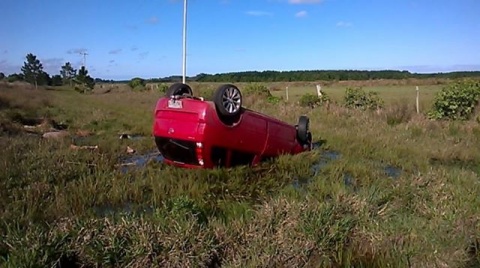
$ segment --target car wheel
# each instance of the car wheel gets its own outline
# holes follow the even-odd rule
[[[193,93],[192,89],[188,85],[179,82],[172,84],[167,90],[164,95],[167,97],[169,97],[177,95],[182,95],[187,94],[192,96],[193,94]]]
[[[219,87],[216,91],[213,98],[216,108],[220,115],[227,117],[231,117],[235,116],[239,114],[242,107],[242,96],[240,90],[235,86],[230,84],[226,84]]]
[[[303,143],[307,143],[309,138],[309,118],[306,116],[300,116],[298,121],[297,130],[297,136],[300,142]]]

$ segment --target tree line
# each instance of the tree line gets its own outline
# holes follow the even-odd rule
[[[408,71],[386,70],[373,71],[353,70],[306,70],[302,71],[255,71],[237,72],[214,74],[200,74],[194,77],[188,78],[193,81],[206,82],[281,82],[304,81],[335,81],[360,80],[396,79],[396,80],[412,78],[450,78],[452,79],[470,77],[480,77],[480,71],[467,71],[459,72],[437,73],[430,73],[426,74],[412,73]]]
[[[433,78],[454,79],[472,77],[480,77],[480,71],[465,71],[441,73],[412,73],[408,71],[388,70],[371,71],[355,70],[305,70],[301,71],[252,71],[209,74],[202,73],[195,76],[186,77],[186,81],[191,82],[291,82],[314,81],[337,81],[360,80],[369,80],[392,79],[399,80],[404,79],[415,78],[422,79]],[[147,82],[155,83],[170,82],[177,82],[182,81],[182,76],[175,75],[166,77],[146,79]],[[109,82],[128,83],[129,79],[124,81],[111,81]]]
[[[88,70],[83,66],[78,70],[73,68],[70,62],[66,62],[59,71],[59,73],[51,76],[43,69],[43,65],[37,57],[34,54],[30,53],[26,55],[26,60],[21,68],[21,73],[14,73],[7,76],[3,73],[0,72],[0,80],[6,79],[8,82],[23,81],[27,82],[35,86],[36,89],[39,86],[57,86],[68,85],[74,87],[78,91],[85,92],[93,89],[96,81],[88,74]]]
[[[412,78],[442,78],[453,79],[471,77],[480,77],[480,71],[468,71],[437,73],[412,73],[408,71],[390,70],[379,70],[375,71],[357,70],[299,70],[295,71],[253,71],[235,72],[211,74],[202,73],[185,79],[190,82],[194,81],[199,82],[281,82],[304,81],[331,81],[364,80],[393,79],[398,80]],[[51,76],[43,70],[43,66],[34,54],[28,53],[20,73],[11,74],[7,77],[0,71],[0,80],[6,79],[10,82],[19,81],[26,81],[36,86],[41,85],[59,86],[64,85],[74,86],[80,90],[91,90],[96,83],[127,83],[131,80],[114,81],[97,78],[93,79],[88,74],[88,72],[83,65],[78,71],[73,68],[70,62],[66,62],[61,68],[58,74]],[[175,82],[182,81],[182,76],[173,76],[145,79],[146,82],[152,82],[156,83],[167,82]]]

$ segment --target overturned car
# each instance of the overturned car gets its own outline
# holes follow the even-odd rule
[[[264,160],[284,154],[295,154],[312,149],[312,136],[309,130],[309,118],[305,116],[300,116],[296,125],[291,125],[272,117],[248,109],[242,106],[242,95],[240,91],[235,85],[229,84],[222,85],[214,92],[213,101],[207,101],[200,97],[195,97],[189,85],[175,82],[157,102],[154,112],[153,134],[158,149],[165,159],[164,163],[186,168],[201,168],[232,167],[238,165],[255,165]]]

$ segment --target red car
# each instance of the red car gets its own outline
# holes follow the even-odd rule
[[[206,101],[202,98],[194,97],[191,89],[188,85],[181,83],[174,83],[167,91],[164,97],[160,98],[157,102],[154,114],[153,132],[158,149],[165,159],[165,163],[187,168],[201,168],[230,167],[238,165],[255,165],[261,161],[284,154],[295,154],[305,151],[311,150],[312,146],[308,117],[300,116],[298,124],[294,126],[269,116],[242,107],[242,96],[240,91],[236,86],[229,84],[222,85],[216,91],[212,101]]]

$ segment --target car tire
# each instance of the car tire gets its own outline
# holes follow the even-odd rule
[[[187,84],[183,84],[183,83],[178,82],[173,84],[167,89],[166,93],[165,91],[165,96],[168,97],[187,94],[188,95],[193,96],[193,92],[191,88]]]
[[[221,86],[215,91],[213,99],[217,112],[223,117],[231,118],[237,116],[240,112],[242,108],[242,103],[243,99],[240,90],[234,85],[230,84],[226,84]]]
[[[309,141],[309,118],[306,116],[300,116],[298,121],[297,130],[297,137],[299,141],[303,144],[308,143]]]

